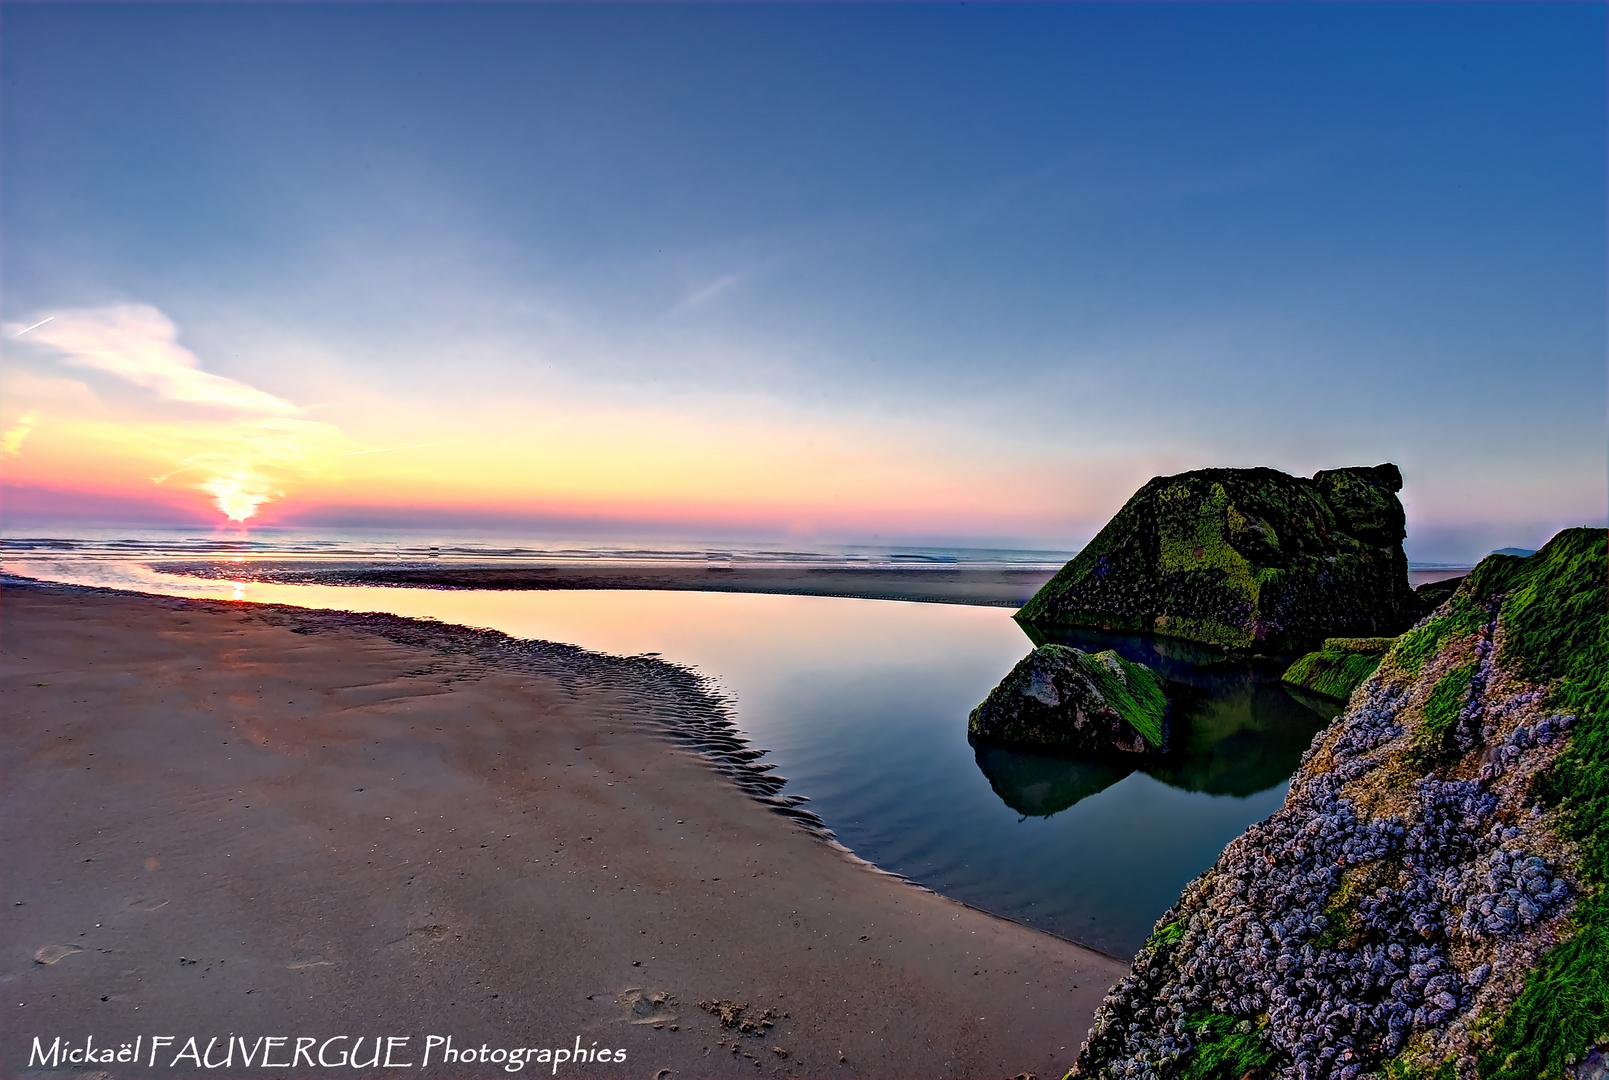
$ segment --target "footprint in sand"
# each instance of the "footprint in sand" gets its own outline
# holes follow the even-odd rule
[[[675,1008],[675,998],[667,992],[650,990],[642,988],[627,988],[618,994],[618,1000],[626,1008],[628,1022],[641,1025],[661,1024],[676,1021],[678,1017]]]
[[[442,924],[430,924],[411,928],[400,937],[387,942],[388,945],[416,948],[445,941],[451,934],[449,927]]]
[[[82,951],[79,947],[68,945],[51,945],[40,948],[33,956],[36,963],[47,965],[52,965],[66,957]]]
[[[316,956],[311,958],[294,961],[286,965],[287,970],[297,971],[326,966],[334,966],[334,962]]]

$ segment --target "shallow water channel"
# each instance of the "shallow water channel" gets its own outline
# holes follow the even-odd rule
[[[846,846],[871,862],[951,897],[1127,958],[1190,879],[1209,867],[1228,840],[1281,806],[1289,774],[1334,707],[1297,701],[1278,684],[1279,665],[1222,665],[1212,654],[1175,643],[1130,636],[1075,634],[1061,639],[1084,648],[1111,648],[1168,676],[1177,754],[1141,769],[969,745],[966,715],[1033,644],[1005,609],[856,599],[712,593],[607,591],[497,592],[233,583],[163,575],[138,563],[13,560],[5,568],[29,576],[147,591],[431,617],[618,654],[655,653],[711,676],[734,701],[736,722],[789,780],[785,793],[802,794]]]

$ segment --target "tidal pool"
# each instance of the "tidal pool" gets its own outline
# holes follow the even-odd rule
[[[484,592],[216,581],[167,575],[142,562],[16,559],[6,569],[30,576],[144,591],[428,617],[619,654],[653,653],[711,676],[733,701],[736,722],[790,780],[785,792],[802,795],[848,848],[875,864],[956,899],[1125,957],[1132,954],[1188,881],[1211,865],[1227,841],[1279,808],[1298,758],[1336,707],[1298,701],[1278,683],[1279,664],[1233,665],[1202,649],[1132,635],[1060,634],[1056,637],[1084,648],[1111,648],[1154,667],[1169,679],[1177,753],[1136,768],[1107,761],[1055,757],[968,743],[966,715],[1034,644],[1005,609],[835,598],[679,592]]]

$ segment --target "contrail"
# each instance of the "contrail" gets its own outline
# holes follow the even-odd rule
[[[56,316],[49,316],[17,332],[15,337],[19,337],[28,332],[53,320]]]
[[[203,467],[196,465],[184,465],[184,467],[179,468],[155,477],[151,478],[152,482],[158,484],[162,484],[168,479],[175,475],[197,469]]]
[[[440,443],[429,443],[425,444],[412,444],[403,446],[362,451],[350,452],[341,456],[358,456],[368,454],[372,454],[441,445]]]

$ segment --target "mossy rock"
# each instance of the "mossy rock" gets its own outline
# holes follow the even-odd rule
[[[1064,752],[1142,754],[1166,750],[1167,704],[1161,678],[1144,665],[1129,661],[1109,650],[1093,654],[1065,645],[1045,644],[1024,657],[969,716],[969,732],[973,738],[1002,745],[1040,748]]]
[[[1568,1058],[1581,1056],[1595,1044],[1609,1044],[1609,868],[1609,530],[1580,528],[1563,531],[1528,558],[1497,553],[1480,562],[1446,612],[1414,632],[1430,632],[1440,647],[1476,616],[1462,609],[1480,602],[1499,604],[1504,635],[1499,656],[1547,691],[1549,708],[1577,717],[1568,745],[1551,773],[1537,779],[1533,793],[1541,804],[1559,809],[1565,836],[1581,848],[1577,872],[1587,891],[1559,943],[1527,976],[1523,993],[1498,1019],[1478,1071],[1483,1080],[1520,1080],[1564,1076]]]
[[[1267,1044],[1264,1031],[1251,1021],[1219,1014],[1205,1014],[1187,1021],[1186,1027],[1195,1037],[1195,1050],[1184,1063],[1179,1073],[1180,1080],[1242,1080],[1271,1076],[1271,1070],[1265,1072],[1278,1056]]]
[[[1320,650],[1306,654],[1293,663],[1281,677],[1284,682],[1301,689],[1335,700],[1344,702],[1378,667],[1384,655],[1395,641],[1394,637],[1371,638],[1329,638]]]
[[[1323,471],[1304,479],[1266,468],[1201,470],[1152,479],[1134,495],[1098,535],[1016,614],[1022,622],[1163,634],[1239,651],[1287,653],[1313,648],[1326,638],[1396,635],[1421,616],[1407,578],[1400,471],[1393,464]]]

